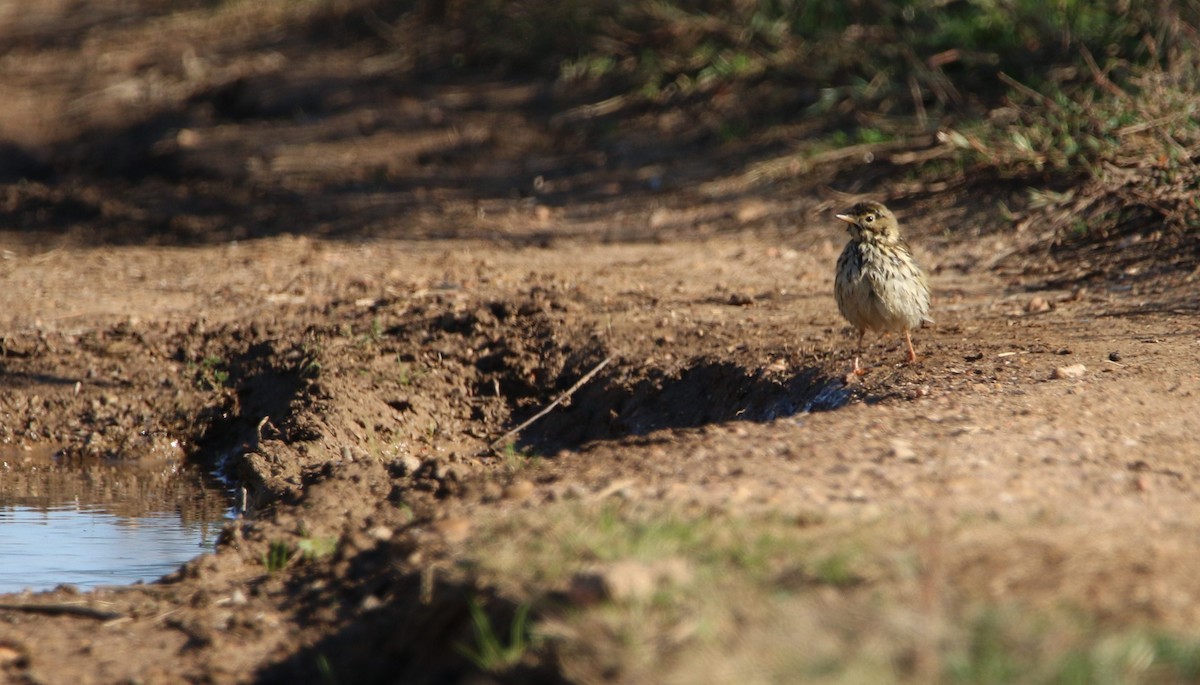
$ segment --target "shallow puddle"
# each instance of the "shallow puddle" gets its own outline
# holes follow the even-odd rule
[[[0,450],[0,592],[49,589],[63,583],[85,588],[155,580],[190,559],[213,548],[214,541],[230,511],[230,500],[217,484],[194,468],[184,468],[176,461],[88,461],[77,464],[60,460],[50,451]]]

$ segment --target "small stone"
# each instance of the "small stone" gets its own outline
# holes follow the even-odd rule
[[[371,594],[364,597],[360,604],[360,611],[365,612],[370,612],[379,609],[385,604],[378,596]]]
[[[414,474],[420,469],[422,462],[416,456],[409,454],[405,454],[398,459],[397,464],[402,475],[410,476]]]
[[[244,592],[240,589],[236,589],[230,594],[229,603],[236,606],[246,605],[248,601]]]
[[[1109,353],[1108,360],[1112,362],[1119,362],[1122,360],[1122,356],[1119,351],[1114,351]]]
[[[911,462],[917,461],[915,451],[910,443],[906,440],[900,439],[895,439],[891,441],[890,454],[891,457],[902,461]]]
[[[371,528],[367,531],[367,535],[372,539],[381,542],[385,542],[391,539],[395,533],[390,527],[383,525],[378,525]]]
[[[738,292],[733,292],[728,299],[728,304],[735,306],[748,306],[754,304],[755,300],[753,296],[749,294]]]
[[[0,644],[0,666],[19,665],[27,661],[27,657],[23,650],[8,644]]]
[[[1040,296],[1035,296],[1027,302],[1025,309],[1027,313],[1041,313],[1050,311],[1051,306],[1047,300]]]
[[[1055,368],[1052,377],[1057,380],[1068,379],[1075,379],[1084,376],[1087,370],[1084,364],[1080,363]]]

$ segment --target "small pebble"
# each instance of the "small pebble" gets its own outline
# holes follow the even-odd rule
[[[12,664],[19,665],[27,661],[27,657],[25,653],[14,645],[6,644],[0,644],[0,667]]]
[[[1086,373],[1087,369],[1085,365],[1080,363],[1056,368],[1051,376],[1055,379],[1069,379],[1080,378]]]
[[[1114,351],[1109,353],[1108,360],[1112,362],[1119,362],[1122,360],[1122,356],[1119,351]]]
[[[1040,313],[1049,311],[1052,307],[1047,300],[1040,296],[1035,296],[1026,304],[1026,313]]]
[[[367,535],[374,540],[382,542],[390,540],[393,536],[394,532],[390,527],[383,525],[377,525],[367,531]]]
[[[902,461],[911,462],[917,461],[916,454],[910,442],[902,439],[894,439],[891,444],[890,455],[891,457]]]
[[[415,456],[410,454],[405,454],[398,461],[398,466],[400,467],[401,475],[406,475],[410,476],[416,473],[420,468],[422,464],[421,460]]]

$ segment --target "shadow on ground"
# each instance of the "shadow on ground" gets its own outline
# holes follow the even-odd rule
[[[719,360],[702,360],[673,372],[653,368],[642,370],[642,377],[635,380],[622,373],[601,376],[579,390],[568,406],[541,419],[522,434],[519,446],[542,452],[576,448],[588,442],[643,435],[660,429],[689,428],[732,421],[768,422],[802,413],[838,409],[850,399],[850,393],[842,380],[831,378],[819,368],[805,368],[786,373],[776,373]]]
[[[365,551],[349,562],[349,575],[369,583],[345,583],[345,579],[327,578],[328,583],[313,583],[314,578],[299,573],[293,581],[298,597],[300,623],[337,621],[342,627],[278,663],[265,667],[254,680],[259,683],[409,683],[416,685],[465,682],[546,685],[568,682],[549,666],[523,663],[501,666],[479,659],[480,641],[494,638],[501,647],[529,640],[529,635],[512,635],[517,606],[493,593],[456,582],[436,581],[418,572],[379,576],[378,570],[392,550]],[[482,626],[472,614],[472,605],[481,612]],[[498,673],[489,674],[480,667],[492,667]],[[482,639],[478,630],[493,631]],[[304,589],[313,586],[324,588],[312,592]]]

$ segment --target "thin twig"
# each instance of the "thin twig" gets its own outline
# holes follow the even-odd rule
[[[1061,107],[1052,99],[1025,85],[1003,72],[998,72],[997,77],[1002,81],[1011,87],[1040,102],[1053,111],[1060,111]]]
[[[84,617],[105,621],[109,621],[124,618],[124,614],[116,612],[97,609],[85,606],[68,604],[22,604],[0,603],[0,611],[12,611],[43,614],[52,616],[61,615]]]
[[[1081,46],[1081,53],[1092,75],[1094,82],[1100,87],[1106,90],[1112,94],[1122,99],[1129,99],[1129,95],[1123,90],[1109,79],[1105,70],[1101,69],[1086,46]]]
[[[575,107],[555,116],[552,120],[555,123],[571,123],[588,120],[618,112],[635,100],[627,94],[612,97],[599,102]]]
[[[614,357],[610,356],[604,359],[572,386],[539,412],[532,417],[506,433],[491,443],[489,449],[494,449],[549,413],[557,406],[569,398],[578,390],[612,361]]]
[[[928,126],[928,120],[926,110],[923,101],[923,94],[919,83],[915,75],[910,73],[908,79],[908,83],[919,127],[923,130],[927,130]]]

